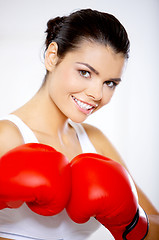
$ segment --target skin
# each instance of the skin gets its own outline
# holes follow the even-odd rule
[[[96,112],[102,107],[109,103],[114,93],[116,87],[120,82],[125,62],[123,54],[116,54],[111,47],[102,45],[96,43],[84,41],[80,45],[76,50],[67,53],[62,62],[58,55],[58,48],[56,43],[51,43],[47,50],[45,58],[45,66],[48,72],[46,81],[43,86],[32,99],[19,109],[12,113],[20,117],[33,131],[40,143],[50,145],[67,156],[70,161],[74,157],[82,152],[80,145],[75,132],[68,122],[68,118],[75,122],[81,123],[92,113]],[[126,167],[122,159],[108,139],[99,129],[87,124],[83,124],[86,131],[97,152],[115,160]],[[19,145],[24,143],[18,129],[11,123],[7,121],[0,121],[0,157],[11,149]],[[156,240],[159,235],[159,215],[156,209],[141,190],[136,185],[138,193],[140,206],[145,210],[148,215],[150,223],[150,229],[146,239]],[[92,106],[91,111],[86,111],[80,108],[74,99],[77,99]]]

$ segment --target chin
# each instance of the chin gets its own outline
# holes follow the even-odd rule
[[[73,122],[78,123],[82,123],[87,119],[86,115],[85,117],[81,117],[75,116],[77,117],[69,117],[69,119]]]

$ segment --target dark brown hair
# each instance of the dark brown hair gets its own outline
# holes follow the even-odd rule
[[[119,21],[112,15],[107,13],[89,9],[83,9],[72,13],[68,16],[61,17],[57,17],[48,21],[46,33],[47,33],[45,44],[46,44],[46,50],[51,42],[56,42],[58,46],[58,55],[61,59],[65,56],[68,51],[71,51],[78,47],[82,40],[88,40],[111,46],[116,53],[123,53],[124,57],[128,59],[129,49],[129,41],[127,33],[125,29]]]

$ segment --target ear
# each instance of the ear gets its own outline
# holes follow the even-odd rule
[[[56,42],[52,42],[48,47],[45,55],[45,65],[46,69],[50,72],[52,72],[52,71],[54,68],[58,60],[57,51],[58,53],[58,46]]]

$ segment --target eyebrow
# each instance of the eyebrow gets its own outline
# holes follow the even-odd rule
[[[99,72],[91,66],[89,64],[81,62],[77,62],[75,63],[83,65],[87,67],[97,75],[99,75]],[[109,80],[109,81],[113,81],[120,82],[121,80],[121,78],[112,78],[110,79]]]
[[[110,78],[109,81],[121,82],[121,78]]]
[[[99,75],[99,72],[93,68],[93,67],[86,63],[81,62],[77,62],[75,63],[83,65],[87,67],[97,75]]]

